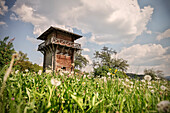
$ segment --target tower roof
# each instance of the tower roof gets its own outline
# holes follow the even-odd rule
[[[82,36],[68,31],[64,30],[63,29],[51,26],[50,28],[40,35],[37,39],[44,40],[47,38],[47,34],[48,36],[51,32],[56,31],[54,32],[60,31],[64,33],[69,34],[73,36],[74,40],[81,38]]]

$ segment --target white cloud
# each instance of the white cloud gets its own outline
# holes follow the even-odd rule
[[[21,21],[33,23],[34,27],[34,34],[39,34],[43,31],[47,29],[51,24],[58,27],[65,26],[69,26],[72,28],[76,28],[80,30],[84,33],[90,32],[93,34],[92,41],[99,44],[110,43],[114,44],[115,43],[129,43],[135,40],[136,36],[140,36],[142,32],[147,30],[146,26],[151,18],[153,11],[153,7],[147,6],[142,9],[141,10],[137,1],[138,0],[106,0],[101,2],[100,0],[64,0],[60,1],[52,0],[50,2],[45,0],[29,1],[17,0],[14,7],[12,9],[19,17]]]
[[[11,21],[12,20],[15,20],[16,21],[20,19],[18,18],[17,17],[13,12],[10,16]]]
[[[84,51],[90,52],[90,49],[86,48],[83,48],[83,52]]]
[[[148,30],[145,32],[148,34],[152,34],[152,31]]]
[[[84,38],[81,38],[75,41],[75,43],[77,43],[81,44],[82,48],[87,42],[87,38],[86,37],[82,37]]]
[[[167,29],[167,30],[157,36],[157,40],[159,40],[159,41],[163,39],[168,38],[170,37],[170,29]]]
[[[43,41],[39,40],[36,40],[38,39],[27,36],[26,39],[27,40],[34,44],[39,44]]]
[[[87,66],[82,69],[82,71],[90,72],[93,71],[92,61],[90,57],[88,56],[90,55],[83,55],[89,62],[89,64]]]
[[[4,15],[6,11],[7,13],[8,10],[8,6],[5,5],[5,1],[4,0],[0,0],[0,15]]]
[[[0,25],[7,25],[5,22],[1,21],[0,20]]]
[[[137,73],[143,73],[143,70],[146,68],[152,68],[162,70],[164,71],[165,75],[169,75],[170,72],[168,68],[166,68],[170,66],[170,62],[169,64],[168,60],[170,57],[170,55],[165,53],[169,52],[168,51],[168,48],[164,48],[159,44],[147,44],[143,45],[137,44],[130,47],[122,49],[118,56],[126,60],[127,60],[130,65],[130,67],[128,71],[131,72],[131,71]]]

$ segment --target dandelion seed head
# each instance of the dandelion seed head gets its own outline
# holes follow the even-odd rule
[[[145,75],[144,78],[146,81],[150,81],[152,79],[150,75]]]
[[[161,101],[161,102],[157,104],[157,110],[160,112],[166,112],[166,113],[170,112],[170,102],[166,100],[165,101]]]

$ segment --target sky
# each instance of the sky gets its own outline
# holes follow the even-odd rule
[[[43,56],[41,52],[37,51],[38,45],[43,42],[36,39],[37,37],[51,26],[58,27],[66,30],[84,36],[80,39],[76,40],[76,43],[80,43],[83,49],[82,54],[88,59],[90,64],[82,70],[91,71],[92,67],[91,65],[94,58],[94,52],[99,51],[105,46],[109,47],[118,52],[117,57],[127,60],[130,66],[126,72],[142,74],[145,69],[163,70],[164,76],[170,76],[170,16],[170,0],[49,0],[0,0],[0,38],[1,40],[8,35],[11,39],[15,37],[14,44],[14,49],[17,51],[21,51],[28,54],[29,60],[34,63],[41,65],[43,64]]]

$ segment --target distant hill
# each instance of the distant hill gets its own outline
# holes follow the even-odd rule
[[[170,81],[170,76],[166,76],[165,79],[168,79],[166,80]]]
[[[125,74],[131,78],[136,78],[143,79],[145,75],[140,74],[140,75],[132,73],[127,73]]]

